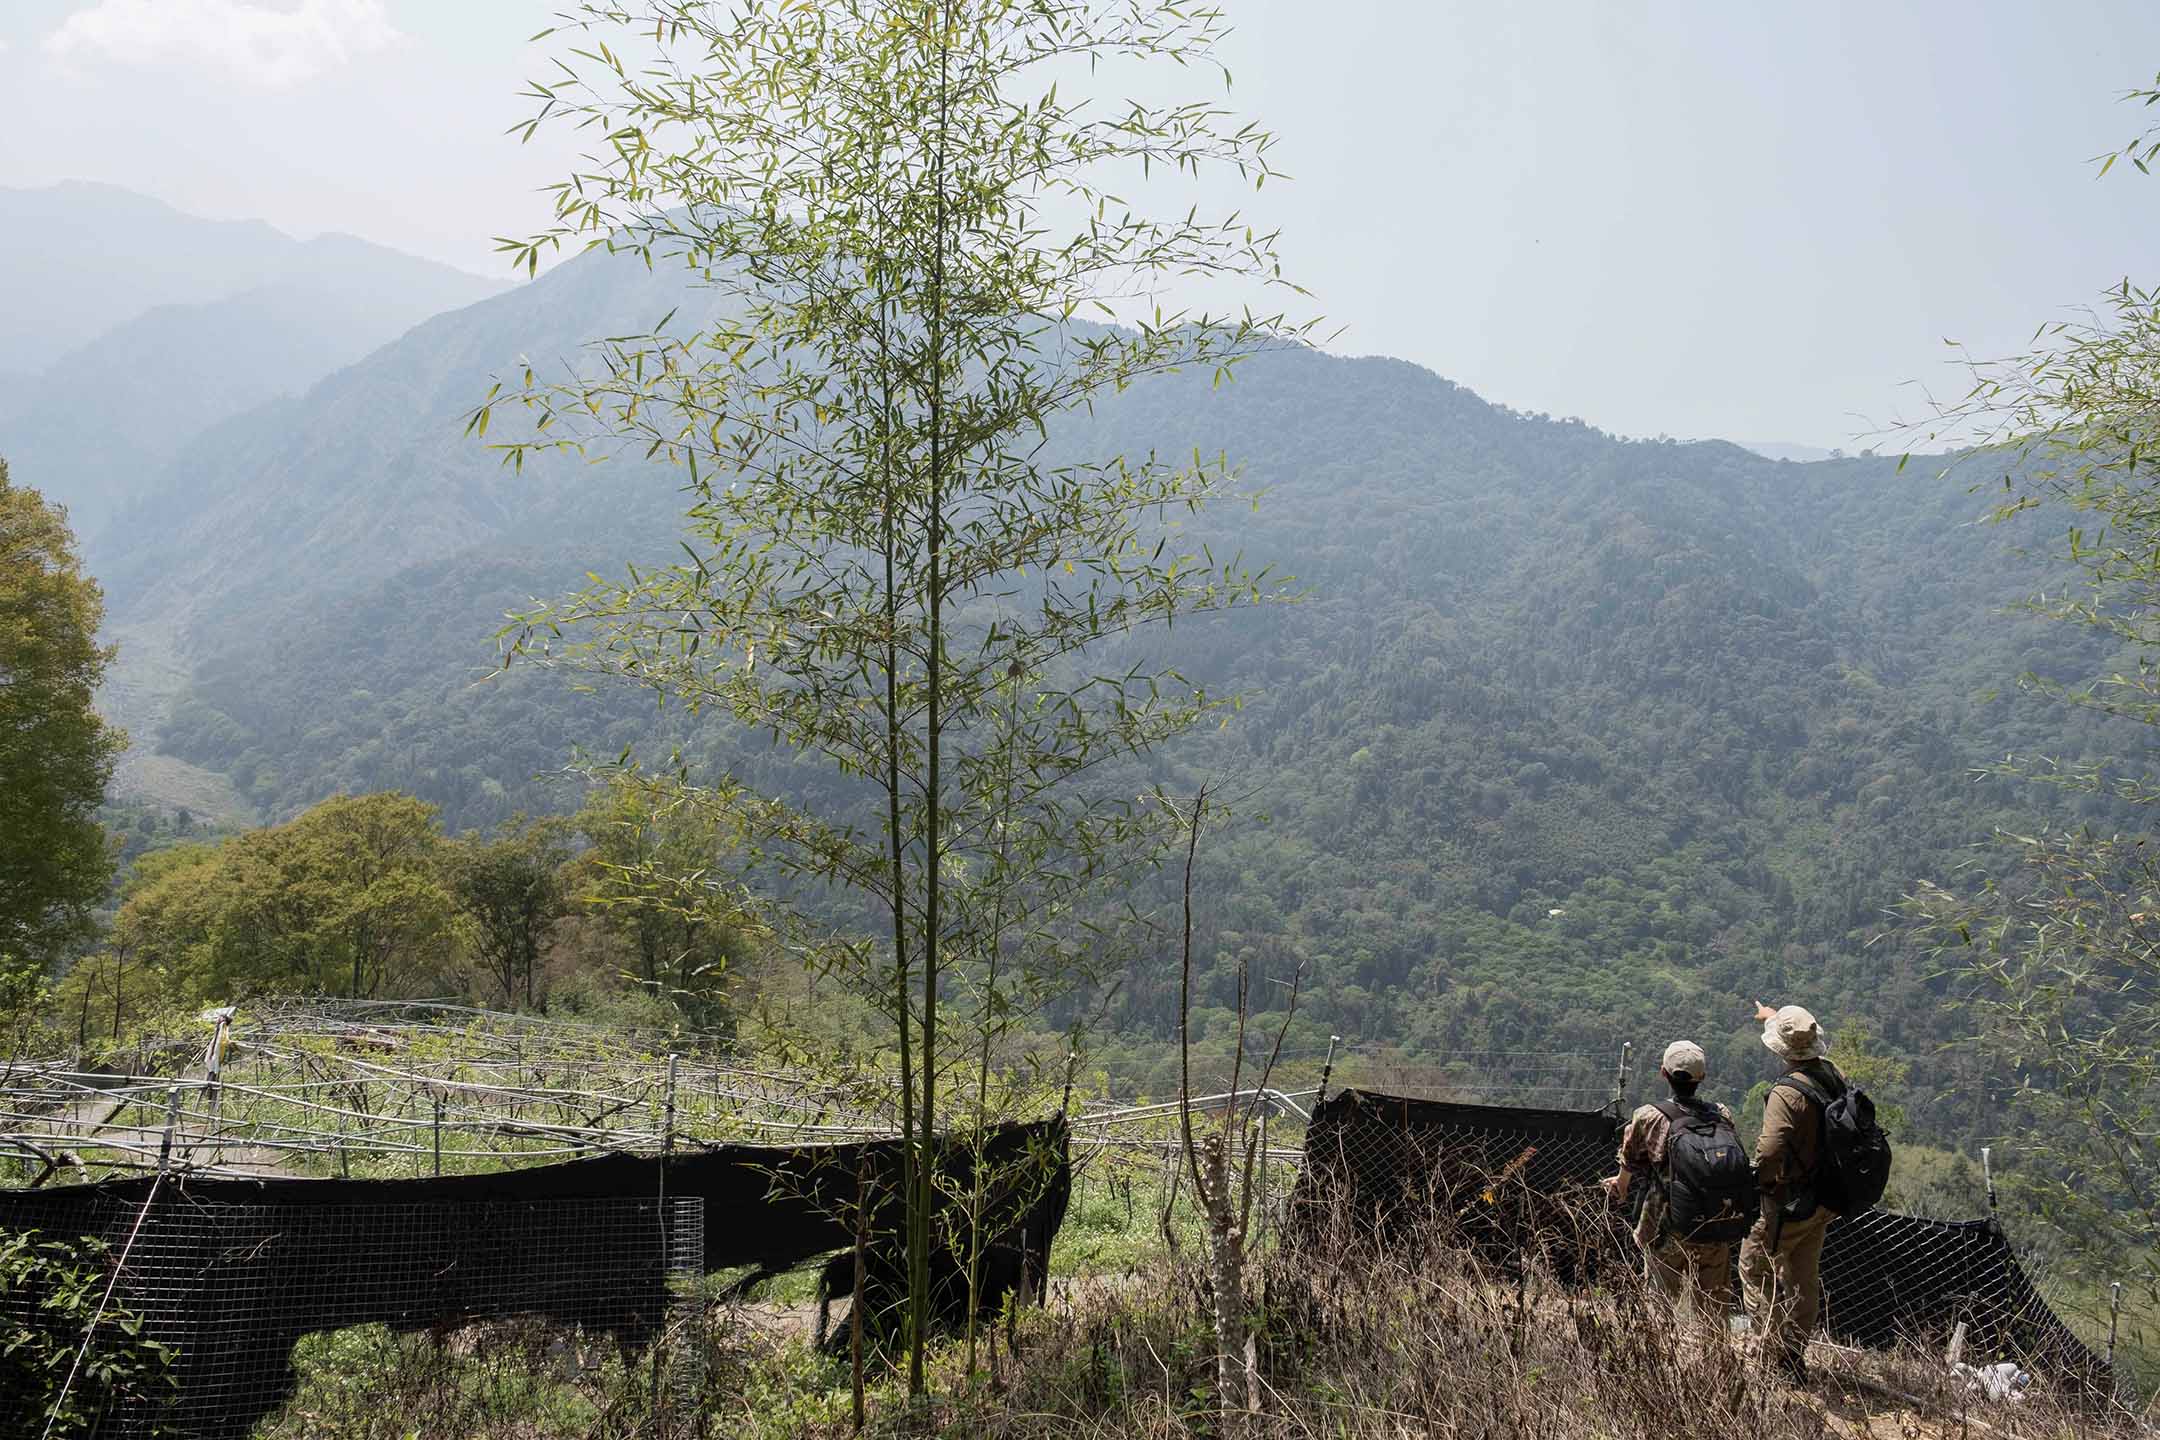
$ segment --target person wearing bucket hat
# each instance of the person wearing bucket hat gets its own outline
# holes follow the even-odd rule
[[[1708,1069],[1703,1049],[1691,1040],[1675,1040],[1664,1051],[1659,1072],[1672,1091],[1672,1099],[1638,1107],[1623,1130],[1618,1150],[1619,1173],[1603,1182],[1615,1201],[1637,1203],[1635,1236],[1644,1253],[1645,1273],[1677,1307],[1686,1299],[1699,1321],[1721,1325],[1730,1305],[1731,1244],[1745,1232],[1754,1210],[1754,1181],[1727,1107],[1708,1103],[1697,1095]]]
[[[1823,1097],[1843,1094],[1847,1081],[1828,1057],[1828,1040],[1814,1014],[1797,1004],[1774,1008],[1757,1003],[1756,1017],[1763,1025],[1761,1039],[1786,1074],[1806,1083],[1779,1082],[1770,1088],[1754,1161],[1761,1195],[1760,1215],[1741,1247],[1740,1272],[1748,1313],[1771,1358],[1795,1381],[1806,1381],[1805,1348],[1821,1312],[1820,1262],[1825,1232],[1836,1215],[1816,1201],[1815,1189],[1823,1164]]]

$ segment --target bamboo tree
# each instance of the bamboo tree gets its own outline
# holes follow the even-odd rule
[[[2019,1185],[2045,1219],[2083,1253],[2088,1280],[2099,1280],[2097,1260],[2133,1266],[2147,1313],[2160,1312],[2160,862],[2150,846],[2149,818],[2160,794],[2147,740],[2102,763],[2075,764],[2040,755],[2011,755],[1991,769],[2061,789],[2099,823],[2058,823],[1995,837],[2016,868],[1960,877],[1949,887],[1918,881],[1905,906],[1916,934],[1964,983],[1985,1044],[2003,1064],[2023,1165]],[[1913,431],[1958,447],[1946,468],[1994,499],[1986,518],[1999,523],[2025,517],[2058,527],[2067,583],[2027,599],[2026,610],[2088,631],[2106,646],[2108,669],[2075,681],[2028,674],[2021,688],[2142,727],[2160,725],[2160,290],[2124,279],[2080,317],[2043,326],[2023,352],[1990,358],[1963,352],[1972,383]],[[2149,125],[2118,150],[2097,158],[2103,175],[2119,157],[2146,175],[2160,149],[2160,125]],[[2143,110],[2160,102],[2159,79],[2123,97]],[[2143,814],[2122,832],[2107,824]]]
[[[695,789],[748,826],[752,856],[792,884],[850,893],[880,916],[877,943],[798,928],[795,942],[883,1007],[894,1025],[906,1167],[910,1393],[922,1392],[936,1144],[948,1076],[970,1058],[943,1037],[947,1002],[1008,1015],[1091,978],[1085,900],[1156,853],[1163,838],[1116,763],[1179,735],[1222,702],[1144,653],[1148,628],[1281,595],[1270,573],[1179,543],[1178,523],[1233,476],[1224,457],[1052,459],[1058,423],[1150,374],[1206,365],[1220,382],[1241,358],[1306,337],[1282,316],[1162,308],[1153,298],[1166,284],[1281,287],[1273,234],[1184,208],[1159,219],[1119,199],[1113,185],[1160,186],[1219,167],[1259,185],[1272,175],[1269,135],[1212,102],[1102,104],[1071,88],[1096,67],[1210,66],[1226,27],[1217,9],[1138,0],[640,1],[579,6],[560,31],[572,42],[523,129],[568,122],[599,138],[587,164],[557,187],[553,227],[505,247],[528,268],[563,247],[594,246],[685,269],[689,303],[649,331],[600,343],[581,378],[553,384],[528,371],[492,391],[470,423],[483,436],[504,406],[520,406],[531,428],[503,445],[514,464],[554,449],[680,465],[691,493],[684,558],[519,616],[508,634],[512,659],[623,676],[696,713],[710,708],[838,770],[854,797],[814,815],[747,792],[724,776]]]

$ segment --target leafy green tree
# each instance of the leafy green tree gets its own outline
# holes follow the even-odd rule
[[[569,900],[594,910],[624,942],[636,968],[632,978],[647,991],[672,1002],[694,1029],[724,1029],[730,972],[753,948],[755,938],[736,887],[726,879],[725,862],[738,858],[739,837],[709,810],[675,794],[624,777],[595,789],[573,823],[589,846],[566,870],[564,885]]]
[[[434,809],[406,795],[384,794],[332,797],[287,824],[243,833],[218,846],[180,845],[144,857],[142,873],[128,891],[115,922],[115,936],[132,948],[140,964],[160,967],[196,998],[238,999],[269,993],[343,994],[358,997],[405,994],[450,972],[457,952],[454,902],[444,880],[446,842],[435,826]]]
[[[82,572],[63,510],[11,481],[5,461],[0,459],[0,1017],[17,1012],[31,999],[53,963],[90,933],[91,910],[103,897],[114,869],[111,851],[95,815],[126,737],[100,720],[93,706],[94,692],[114,652],[95,640],[103,616],[100,588]]]
[[[693,709],[716,709],[837,771],[842,783],[814,812],[714,787],[758,851],[795,884],[848,890],[881,917],[879,944],[802,939],[887,1009],[897,1041],[901,1130],[908,1137],[909,1386],[921,1393],[929,1287],[931,1154],[956,1060],[940,1022],[948,998],[987,1019],[1084,974],[1089,951],[1071,921],[1078,901],[1168,838],[1125,787],[1085,782],[1192,726],[1215,701],[1137,645],[1136,632],[1276,593],[1266,573],[1185,546],[1172,525],[1228,478],[1220,460],[1052,459],[1052,426],[1149,375],[1192,366],[1219,379],[1242,356],[1298,337],[1279,317],[1162,310],[1153,300],[1171,283],[1260,290],[1280,282],[1273,235],[1184,208],[1153,217],[1117,198],[1122,188],[1214,168],[1264,182],[1271,137],[1212,102],[1094,104],[1072,84],[1094,66],[1219,68],[1220,12],[1145,0],[837,0],[824,4],[640,0],[578,6],[567,23],[579,40],[525,128],[568,121],[608,140],[556,193],[557,227],[510,250],[528,267],[565,242],[608,246],[686,267],[714,291],[709,319],[601,344],[587,380],[494,392],[471,419],[482,435],[503,403],[523,402],[537,432],[507,447],[519,464],[543,449],[624,451],[686,467],[690,556],[522,618],[517,655],[627,677]]]
[[[220,917],[230,888],[222,882],[223,851],[217,844],[189,842],[145,854],[138,859],[121,892],[121,903],[112,925],[112,944],[128,948],[138,968],[170,976],[184,998],[199,998],[204,994]]]
[[[2057,1227],[2089,1250],[2142,1268],[2146,1304],[2160,1307],[2160,865],[2143,820],[2126,829],[2055,826],[2004,836],[2018,863],[1967,886],[1919,885],[1909,902],[1921,934],[1970,980],[1984,1035],[2010,1070],[2020,1187]],[[2109,658],[2106,670],[2067,681],[2029,674],[2024,687],[2053,701],[2147,727],[2160,727],[2160,322],[2160,293],[2125,280],[2082,319],[2046,326],[2026,353],[1971,361],[1972,387],[1937,413],[1935,435],[1981,440],[1951,468],[1983,475],[1974,487],[1997,493],[1992,517],[2000,522],[2033,512],[2068,526],[2062,553],[2075,583],[2031,598],[2031,611],[2099,637]],[[2040,752],[2009,756],[2000,770],[2146,816],[2160,797],[2149,752],[2082,764]],[[2156,125],[2101,162],[2102,173],[2120,156],[2145,173],[2160,138]],[[2127,97],[2147,105],[2160,101],[2158,86]]]
[[[435,809],[408,795],[332,796],[287,825],[243,836],[228,849],[225,867],[229,901],[221,919],[215,976],[237,992],[261,993],[290,988],[362,998],[400,993],[447,970],[455,950],[452,900],[442,880],[444,840],[435,823]]]
[[[449,848],[447,867],[450,890],[463,920],[469,952],[508,1004],[516,1002],[521,984],[525,1005],[535,1004],[535,977],[549,932],[569,907],[562,872],[571,859],[567,824],[554,817],[532,819],[519,812],[506,821],[492,838],[472,837]]]

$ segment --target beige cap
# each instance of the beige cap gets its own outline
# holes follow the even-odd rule
[[[1687,1040],[1676,1040],[1665,1049],[1661,1062],[1661,1069],[1665,1074],[1690,1076],[1699,1082],[1706,1076],[1707,1068],[1705,1052],[1694,1042]]]
[[[1787,1062],[1796,1064],[1822,1057],[1827,1052],[1827,1042],[1815,1017],[1804,1007],[1789,1005],[1778,1009],[1765,1023],[1762,1039],[1765,1046]]]

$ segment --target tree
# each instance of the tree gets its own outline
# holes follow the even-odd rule
[[[197,999],[204,994],[220,917],[231,891],[223,876],[224,851],[217,844],[183,843],[140,856],[122,890],[120,906],[113,923],[113,943],[126,946],[138,968],[169,975],[182,993],[174,998]]]
[[[525,1005],[535,1004],[535,976],[546,937],[569,903],[561,873],[571,858],[565,822],[554,818],[530,819],[520,812],[505,822],[490,840],[475,836],[452,848],[448,865],[450,889],[464,920],[469,949],[509,1005],[516,1003],[521,981]]]
[[[1969,980],[1986,1038],[2009,1069],[2025,1191],[2038,1199],[2042,1214],[2071,1238],[2142,1266],[2147,1303],[2160,1305],[2160,863],[2146,833],[2059,827],[2001,837],[2015,852],[2016,867],[1961,887],[1921,883],[1908,901],[1921,935]],[[2078,583],[2031,599],[2031,611],[2103,636],[2119,659],[2107,672],[2069,683],[2027,675],[2026,689],[2139,726],[2160,727],[2160,406],[2160,293],[2125,279],[2082,319],[2044,327],[2026,353],[1995,359],[1967,358],[1974,378],[1967,394],[1937,410],[1931,435],[1979,441],[1954,461],[1952,471],[1983,471],[1982,486],[1999,494],[1990,517],[2003,522],[2030,512],[2069,520],[2063,555]],[[2013,754],[1998,769],[2139,811],[2160,801],[2160,779],[2133,757],[2086,765]],[[2155,126],[2100,162],[2102,173],[2120,157],[2146,172],[2160,138]],[[2160,100],[2158,82],[2126,98],[2148,105]]]
[[[442,879],[446,843],[435,826],[434,809],[407,795],[334,796],[285,825],[250,831],[216,846],[180,845],[145,857],[115,920],[115,933],[131,946],[137,965],[163,968],[177,986],[197,998],[236,1000],[267,993],[345,994],[357,998],[406,993],[447,973],[456,951],[453,901]]]
[[[814,814],[750,796],[724,778],[709,793],[744,822],[751,847],[790,884],[847,890],[879,917],[877,943],[799,931],[798,942],[883,1005],[894,1027],[907,1172],[909,1393],[923,1392],[933,1148],[953,1057],[940,1024],[948,996],[986,1016],[1087,976],[1075,916],[1080,900],[1160,846],[1132,784],[1084,783],[1188,728],[1218,702],[1139,650],[1136,632],[1277,593],[1266,572],[1185,548],[1173,525],[1228,479],[1222,460],[1050,459],[1053,422],[1148,375],[1193,366],[1223,378],[1237,359],[1304,333],[1276,317],[1163,310],[1154,299],[1169,284],[1280,285],[1272,234],[1177,206],[1168,219],[1143,215],[1110,188],[1219,168],[1260,184],[1272,175],[1269,135],[1210,102],[1094,106],[1071,85],[1093,65],[1209,67],[1225,24],[1217,10],[1137,0],[837,0],[824,4],[639,0],[579,6],[567,24],[579,45],[533,93],[538,108],[523,130],[565,121],[607,138],[588,165],[556,188],[556,227],[507,248],[530,269],[545,250],[581,241],[680,265],[714,293],[711,319],[601,344],[586,379],[492,391],[470,423],[483,436],[503,403],[522,402],[535,431],[505,447],[518,465],[542,451],[629,452],[686,469],[690,555],[520,618],[513,655],[630,678],[695,711],[711,707],[836,770],[852,791]]]
[[[723,860],[734,857],[738,843],[732,827],[717,822],[710,809],[632,776],[621,776],[595,790],[573,822],[589,847],[570,868],[566,884],[569,899],[597,912],[625,941],[638,967],[632,978],[646,990],[673,1003],[692,1027],[711,1031],[724,1025],[726,988],[732,966],[750,951],[753,930],[737,887],[724,879]]]
[[[451,899],[442,881],[444,840],[435,824],[435,808],[407,795],[386,792],[361,796],[333,796],[286,825],[244,836],[231,846],[227,862],[232,900],[221,919],[216,974],[235,990],[258,993],[297,986],[314,993],[366,998],[402,992],[447,968],[455,948]]]
[[[89,932],[91,910],[104,896],[114,865],[106,836],[94,817],[126,737],[101,720],[93,707],[94,693],[115,651],[96,642],[103,606],[99,588],[81,569],[63,509],[48,503],[37,491],[12,485],[5,461],[0,459],[0,1015],[25,1005],[52,964]]]

